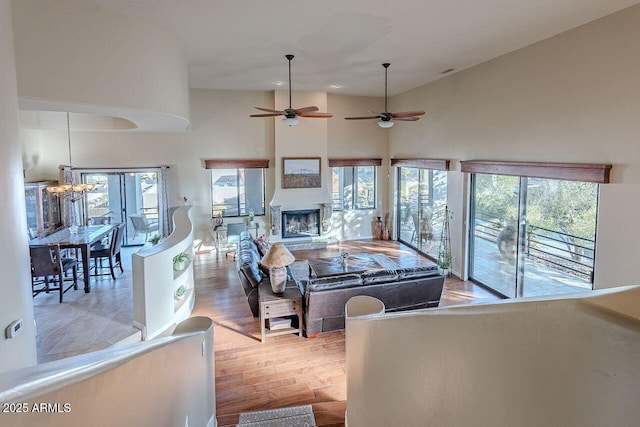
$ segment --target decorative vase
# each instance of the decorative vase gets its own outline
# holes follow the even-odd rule
[[[349,254],[346,252],[341,254],[341,264],[344,269],[346,269],[348,266],[348,260]]]
[[[385,226],[383,228],[382,236],[382,240],[389,240],[390,235],[389,228]]]
[[[381,239],[382,237],[382,231],[383,223],[380,216],[378,216],[377,219],[375,226],[375,238],[377,239]]]
[[[179,262],[174,262],[173,267],[175,271],[183,271],[186,265],[186,261],[177,261]]]

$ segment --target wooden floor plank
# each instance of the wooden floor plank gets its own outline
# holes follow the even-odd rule
[[[312,339],[290,335],[269,338],[265,343],[260,342],[260,321],[253,317],[238,278],[233,259],[215,258],[215,253],[197,254],[194,261],[196,280],[196,303],[193,314],[211,317],[214,321],[216,378],[216,409],[219,426],[232,425],[238,420],[238,413],[312,404],[317,425],[324,427],[343,426],[346,406],[346,368],[344,331],[329,332]],[[394,241],[361,240],[345,242],[324,249],[292,251],[297,260],[332,256],[336,256],[343,252],[358,253],[364,252],[385,254],[401,265],[423,264],[429,261],[409,248]],[[473,283],[447,278],[440,306],[495,301],[499,299]]]

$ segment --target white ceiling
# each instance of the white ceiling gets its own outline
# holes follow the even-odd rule
[[[290,53],[296,55],[292,65],[293,90],[316,90],[355,95],[381,96],[384,92],[384,71],[380,63],[389,62],[389,95],[394,95],[443,77],[442,71],[452,68],[458,71],[555,35],[635,4],[638,0],[326,0],[317,1],[297,0],[90,0],[105,7],[162,28],[175,36],[183,45],[189,66],[190,87],[198,88],[250,90],[271,90],[277,88],[275,81],[287,81],[287,62],[283,55]],[[329,86],[336,84],[343,86],[337,90]]]

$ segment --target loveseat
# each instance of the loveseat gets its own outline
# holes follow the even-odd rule
[[[358,274],[347,274],[323,278],[311,277],[308,261],[297,261],[288,267],[288,274],[298,287],[303,297],[305,332],[308,337],[312,337],[322,332],[343,329],[345,324],[345,303],[352,297],[358,295],[368,295],[379,299],[384,303],[387,312],[433,307],[438,307],[444,283],[444,275],[435,263],[427,263],[419,266],[401,267],[383,255],[372,255],[382,268]],[[269,277],[259,264],[262,255],[249,232],[243,232],[240,236],[237,255],[237,271],[253,315],[259,318],[259,302],[258,287],[263,280],[269,281]],[[267,248],[262,247],[263,254]]]

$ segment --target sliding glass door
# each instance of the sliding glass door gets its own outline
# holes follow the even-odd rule
[[[473,174],[471,199],[470,278],[507,297],[538,296],[592,290],[595,247],[598,184],[581,182],[485,174]]]
[[[398,240],[436,259],[438,255],[438,250],[446,205],[447,195],[447,171],[410,167],[398,167],[397,229],[399,230]]]
[[[81,174],[82,182],[97,185],[88,195],[87,218],[90,223],[102,223],[103,221],[120,222],[126,223],[125,238],[124,245],[131,245],[144,244],[147,237],[158,233],[158,173],[154,171],[140,171],[120,172],[85,172]],[[143,217],[142,222],[135,219]],[[139,224],[146,224],[146,228]]]

